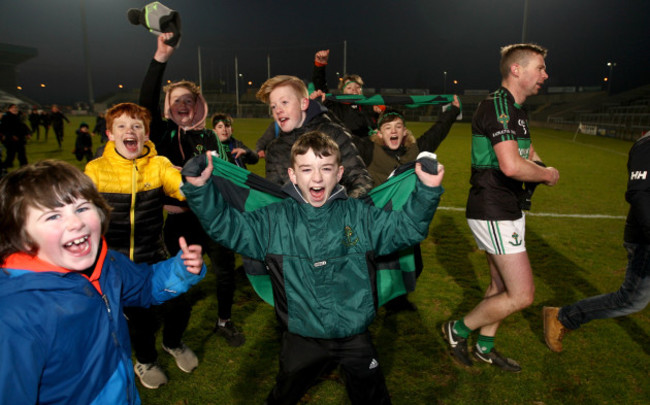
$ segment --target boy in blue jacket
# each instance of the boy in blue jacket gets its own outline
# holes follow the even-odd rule
[[[108,249],[103,235],[108,227],[110,208],[100,195],[91,180],[75,167],[65,162],[47,160],[18,169],[0,180],[0,319],[0,404],[140,404],[135,382],[127,323],[122,313],[124,306],[143,306],[156,305],[181,294],[203,278],[205,274],[200,245],[187,246],[184,239],[179,241],[183,248],[176,257],[152,265],[132,263],[126,256]]]
[[[279,372],[274,386],[267,399],[268,404],[295,404],[323,372],[333,364],[341,367],[352,404],[390,404],[390,398],[368,327],[375,317],[377,308],[376,270],[372,257],[388,254],[413,245],[426,238],[429,226],[442,193],[443,168],[438,164],[438,174],[434,175],[423,171],[419,162],[414,169],[420,181],[401,211],[387,211],[348,197],[339,182],[343,174],[339,149],[335,141],[323,133],[315,131],[300,136],[291,149],[291,167],[287,169],[290,181],[283,189],[292,197],[252,212],[240,212],[227,204],[209,179],[212,172],[212,158],[208,159],[208,167],[197,177],[188,177],[182,188],[189,204],[210,236],[219,243],[253,259],[264,261],[270,274],[276,315],[286,329],[283,333]]]

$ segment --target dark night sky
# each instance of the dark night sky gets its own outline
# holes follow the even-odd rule
[[[472,89],[493,89],[499,85],[498,63],[500,46],[521,41],[525,0],[389,1],[330,1],[164,0],[164,4],[182,14],[183,42],[169,63],[167,77],[174,80],[182,78],[199,81],[198,48],[202,49],[202,80],[229,79],[229,87],[234,88],[234,55],[238,55],[239,71],[257,87],[267,77],[267,53],[271,60],[271,74],[293,74],[309,80],[315,50],[331,48],[330,84],[335,72],[343,70],[343,42],[347,40],[347,71],[362,74],[368,88],[427,88],[440,93],[445,85],[443,71],[448,71],[446,86],[448,93]],[[149,2],[140,0],[0,0],[0,43],[37,48],[39,56],[19,65],[18,77],[23,93],[41,103],[88,101],[88,89],[82,38],[81,3],[85,2],[91,72],[95,100],[117,89],[118,83],[129,89],[138,88],[155,48],[155,37],[140,26],[131,25],[125,16],[128,8],[140,8]],[[650,0],[529,0],[526,40],[549,47],[547,62],[550,86],[599,86],[608,74],[607,62],[616,62],[611,89],[618,91],[650,83],[650,38],[648,24]],[[450,83],[459,80],[457,89]]]

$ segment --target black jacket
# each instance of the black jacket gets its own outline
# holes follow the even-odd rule
[[[266,153],[266,177],[269,181],[281,185],[286,184],[289,180],[287,169],[290,165],[291,157],[291,147],[300,135],[312,131],[319,131],[324,133],[334,140],[339,146],[344,173],[340,183],[345,187],[349,196],[357,198],[366,194],[372,187],[372,181],[360,156],[357,149],[352,141],[352,136],[340,125],[335,123],[327,113],[327,109],[316,101],[310,100],[305,120],[302,126],[288,133],[282,132],[268,146]]]

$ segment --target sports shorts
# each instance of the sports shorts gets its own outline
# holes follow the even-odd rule
[[[495,255],[512,254],[518,253],[526,251],[525,242],[525,217],[523,214],[522,217],[516,220],[501,220],[495,221],[487,220],[467,219],[469,225],[479,249],[484,250],[488,253]]]

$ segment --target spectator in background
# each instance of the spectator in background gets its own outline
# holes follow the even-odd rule
[[[204,234],[205,241],[217,279],[218,319],[213,330],[225,338],[229,345],[236,347],[242,345],[245,341],[245,337],[235,326],[231,319],[233,299],[236,286],[235,281],[235,253],[231,250],[220,245],[212,240],[208,235]],[[213,130],[222,144],[228,149],[228,161],[240,167],[246,168],[246,164],[256,164],[259,159],[258,155],[247,147],[240,141],[233,137],[233,118],[227,113],[215,113],[212,117]]]
[[[313,74],[312,80],[316,91],[311,96],[312,99],[320,97],[324,100],[324,104],[332,114],[354,135],[360,137],[367,137],[371,131],[377,128],[377,122],[378,116],[384,108],[384,106],[363,106],[352,103],[347,103],[331,101],[324,98],[329,91],[326,79],[326,67],[328,63],[330,50],[320,50],[315,55]],[[338,84],[338,88],[343,94],[358,95],[363,95],[363,87],[364,83],[361,77],[355,74],[348,74],[343,77]]]
[[[28,118],[30,124],[32,135],[36,133],[36,140],[38,141],[40,138],[40,114],[37,108],[37,106],[33,106]]]
[[[24,166],[28,163],[26,153],[26,145],[27,139],[30,135],[30,131],[27,125],[22,121],[17,104],[10,104],[0,123],[0,133],[7,151],[7,156],[1,166],[5,169],[11,168],[17,155],[18,161],[20,166]]]
[[[249,148],[242,142],[233,137],[233,119],[229,114],[223,113],[215,113],[212,117],[213,130],[221,143],[227,147],[229,153],[228,158],[230,162],[240,167],[246,168],[246,164],[256,164],[259,160],[259,156]]]
[[[40,125],[43,126],[44,130],[44,142],[48,143],[47,142],[48,138],[48,134],[51,123],[51,119],[49,113],[41,110],[39,110],[40,120]]]
[[[75,148],[73,152],[77,160],[82,161],[85,157],[87,162],[93,159],[92,146],[92,141],[91,134],[89,131],[89,126],[86,122],[82,122],[76,132]]]
[[[62,113],[56,104],[53,104],[51,110],[50,117],[50,121],[58,143],[59,149],[61,149],[64,136],[64,121],[70,122],[66,116]]]
[[[104,144],[108,139],[106,132],[106,120],[103,113],[97,113],[96,122],[92,132],[100,137],[100,144]]]

